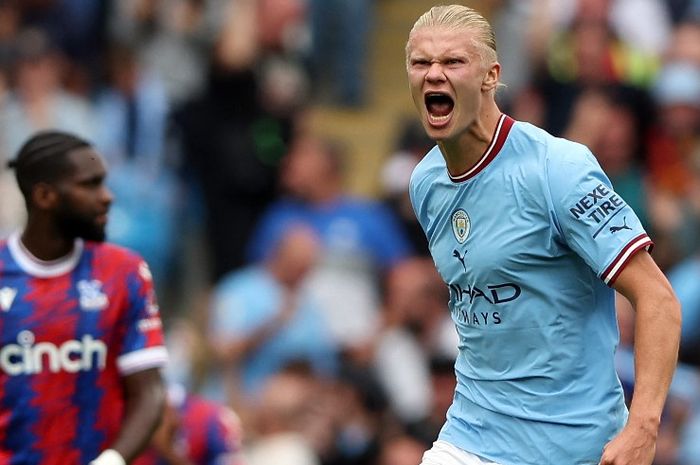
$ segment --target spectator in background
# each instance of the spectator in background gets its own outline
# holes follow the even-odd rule
[[[456,383],[454,368],[455,362],[454,358],[438,357],[431,358],[429,366],[431,390],[430,408],[427,415],[419,421],[407,426],[407,430],[414,436],[422,441],[426,448],[430,447],[437,438],[439,433],[445,422],[448,410],[453,400]]]
[[[133,42],[136,46],[139,60],[147,64],[162,78],[170,104],[175,108],[197,96],[205,89],[207,62],[218,35],[225,26],[229,9],[239,0],[129,0],[127,1],[111,1],[108,28],[110,39],[118,43]]]
[[[57,0],[21,1],[9,0],[18,8],[23,28],[38,28],[46,33],[50,41],[65,59],[63,63],[64,81],[67,89],[88,99],[91,91],[100,78],[101,56],[105,49],[107,33],[106,21],[108,6],[111,0]]]
[[[691,19],[685,20],[678,24],[674,30],[670,43],[663,56],[664,62],[685,62],[694,64],[700,66],[700,15],[695,20]],[[700,2],[697,3],[700,7]]]
[[[366,76],[368,41],[373,23],[373,0],[311,0],[309,19],[311,30],[311,49],[310,53],[311,73],[319,93],[329,93],[331,103],[347,107],[358,107],[363,105],[367,99]]]
[[[3,199],[0,203],[0,239],[5,238],[12,232],[20,227],[25,222],[25,212],[24,203],[14,177],[12,173],[4,168],[9,160],[11,154],[4,152],[5,142],[0,139],[0,199]],[[4,107],[10,91],[9,86],[9,74],[4,60],[0,57],[0,127],[4,127],[6,115]],[[2,35],[3,11],[3,6],[0,4],[0,36]]]
[[[403,120],[399,126],[399,136],[394,150],[385,161],[382,168],[381,179],[384,200],[395,213],[413,248],[416,253],[425,256],[430,256],[426,237],[415,216],[408,194],[408,186],[411,173],[426,152],[434,146],[434,142],[427,137],[420,124],[415,118]]]
[[[110,164],[111,174],[108,181],[116,196],[113,211],[114,219],[109,229],[110,238],[115,242],[136,250],[146,258],[151,266],[159,288],[163,289],[173,265],[176,236],[175,228],[179,192],[172,160],[166,152],[166,131],[170,108],[164,86],[159,76],[154,74],[141,63],[133,46],[125,43],[113,43],[108,54],[108,82],[99,90],[94,104],[96,125],[95,142]]]
[[[332,465],[363,465],[376,462],[381,437],[393,431],[393,425],[387,419],[390,414],[385,394],[373,375],[361,367],[345,365],[339,374],[329,387],[329,404],[325,407],[330,407],[334,435],[332,447],[323,457],[325,463]]]
[[[0,168],[0,199],[3,199],[0,203],[0,239],[6,238],[14,231],[21,227],[26,220],[26,214],[23,208],[23,201],[15,179],[10,171]],[[0,156],[0,166],[4,166],[6,162]]]
[[[266,67],[269,50],[263,47],[262,34],[267,18],[260,13],[258,3],[244,0],[233,4],[224,28],[217,39],[212,55],[204,94],[193,99],[177,111],[175,117],[176,125],[181,137],[185,169],[195,186],[194,192],[201,191],[209,259],[211,264],[209,283],[215,283],[226,273],[246,264],[244,249],[261,214],[276,195],[278,163],[285,151],[293,123],[304,98],[304,78],[295,72],[295,68]],[[280,74],[273,76],[263,73],[271,69],[282,74],[285,92],[268,92],[266,85],[278,81]]]
[[[6,90],[8,83],[7,69],[13,59],[15,52],[14,48],[16,40],[21,28],[21,13],[17,2],[5,1],[0,3],[0,68],[3,72],[3,90]]]
[[[409,256],[411,249],[396,218],[385,206],[376,200],[363,199],[346,194],[343,187],[343,149],[337,142],[305,132],[297,133],[284,160],[281,176],[282,187],[288,195],[272,204],[265,212],[249,245],[249,256],[253,261],[267,258],[274,249],[274,245],[289,228],[299,223],[308,226],[318,234],[322,248],[318,266],[314,269],[309,285],[321,304],[321,310],[329,323],[332,337],[345,349],[357,348],[370,342],[377,327],[379,315],[379,295],[378,284],[395,265]]]
[[[240,402],[258,403],[261,388],[267,379],[291,363],[303,362],[309,364],[319,376],[332,376],[337,368],[337,350],[328,332],[323,313],[304,287],[305,279],[319,257],[319,244],[316,235],[307,228],[293,226],[283,230],[283,234],[271,247],[264,260],[233,272],[223,278],[214,290],[211,311],[208,340],[213,354],[212,374],[204,390],[215,399],[224,400],[230,398],[238,411]]]
[[[374,359],[372,364],[375,375],[389,398],[390,405],[404,425],[415,423],[428,416],[431,405],[432,393],[430,377],[430,360],[438,356],[454,359],[457,354],[458,339],[451,319],[444,306],[450,295],[435,269],[431,258],[410,258],[397,265],[387,277],[385,288],[384,322],[374,342]]]
[[[700,249],[700,64],[673,61],[665,64],[652,90],[658,116],[648,141],[649,161],[648,165],[652,191],[650,212],[657,237],[657,257],[665,269]]]
[[[377,465],[414,465],[420,463],[425,447],[423,443],[413,437],[406,435],[397,435],[386,440],[381,443]]]
[[[591,87],[618,84],[644,88],[651,83],[657,70],[658,60],[656,55],[639,49],[635,42],[626,41],[613,31],[609,18],[611,3],[606,0],[583,0],[577,3],[569,28],[559,30],[544,39],[546,44],[541,51],[541,57],[534,56],[536,60],[541,60],[541,75],[536,78],[535,85],[545,102],[546,111],[545,120],[545,129],[556,135],[561,135],[569,122],[574,104],[581,92]]]
[[[294,370],[284,370],[266,379],[260,389],[260,401],[250,417],[251,432],[247,447],[245,460],[247,465],[270,465],[274,464],[297,465],[321,465],[321,459],[310,438],[304,433],[305,425],[308,421],[309,415],[314,409],[314,404],[318,404],[321,391],[317,380],[305,373]]]
[[[666,0],[545,0],[555,30],[546,32],[554,32],[564,30],[579,18],[591,19],[597,21],[604,21],[608,23],[612,32],[624,42],[628,44],[632,44],[640,51],[648,55],[657,56],[661,54],[668,44],[671,31],[671,15]]]
[[[16,58],[13,69],[13,88],[2,110],[4,123],[0,130],[0,140],[3,145],[2,151],[6,154],[15,153],[23,141],[36,131],[49,128],[63,130],[73,133],[89,140],[94,140],[94,127],[89,102],[81,97],[66,92],[62,86],[62,68],[63,62],[59,53],[52,45],[48,36],[39,29],[25,29],[17,36],[16,49]]]

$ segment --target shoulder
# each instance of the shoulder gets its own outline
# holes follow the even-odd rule
[[[596,161],[588,147],[580,143],[561,137],[555,137],[544,130],[527,123],[520,123],[521,131],[524,134],[523,138],[541,146],[545,160],[549,166],[557,166],[586,165]]]
[[[565,176],[573,174],[579,174],[583,171],[587,171],[594,167],[598,167],[597,161],[587,146],[561,137],[557,137],[538,127],[526,122],[518,122],[514,128],[510,142],[515,149],[531,154],[536,153],[538,162],[544,164],[546,173],[549,177],[556,176]]]
[[[566,159],[571,157],[576,158],[589,151],[587,147],[579,143],[560,137],[556,137],[545,130],[530,123],[518,121],[514,126],[509,136],[508,141],[514,149],[518,149],[537,152],[545,158]]]
[[[97,257],[123,262],[137,262],[142,260],[141,256],[136,252],[123,246],[108,242],[97,242],[87,241],[85,244],[85,249],[93,253]]]
[[[148,271],[148,265],[140,254],[132,250],[122,246],[111,243],[105,242],[100,243],[96,242],[85,242],[85,250],[93,255],[93,262],[102,264],[107,267],[118,268],[122,270],[125,268],[136,270],[140,272],[144,272]]]
[[[553,187],[558,186],[565,190],[569,190],[572,186],[580,184],[583,180],[591,178],[600,179],[605,178],[605,175],[597,160],[590,150],[584,145],[563,139],[558,139],[557,143],[549,153],[546,159],[546,172],[549,185]]]

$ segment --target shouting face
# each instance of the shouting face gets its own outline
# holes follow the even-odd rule
[[[500,65],[495,62],[487,64],[485,46],[477,41],[474,31],[467,28],[459,28],[440,26],[430,27],[426,26],[413,31],[407,45],[407,67],[409,84],[413,100],[427,134],[433,139],[439,141],[453,140],[466,131],[477,119],[485,96],[492,93],[497,84]]]

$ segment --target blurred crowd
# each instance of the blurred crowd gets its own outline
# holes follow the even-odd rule
[[[361,111],[368,106],[367,51],[375,34],[377,0],[0,0],[0,161],[3,167],[29,135],[42,128],[60,128],[91,140],[110,163],[109,184],[115,195],[108,230],[109,240],[138,250],[151,265],[161,301],[171,359],[167,381],[235,411],[242,422],[244,462],[251,465],[416,465],[439,431],[453,394],[456,336],[447,309],[448,292],[436,272],[406,193],[412,168],[433,144],[410,116],[395,122],[397,137],[378,177],[380,196],[363,198],[346,190],[350,152],[342,142],[313,130],[305,116],[312,105],[329,105]],[[700,465],[700,207],[700,0],[485,0],[480,2],[496,29],[504,88],[499,91],[499,105],[509,115],[589,146],[619,192],[635,210],[655,242],[654,257],[670,279],[683,305],[681,360],[663,419],[655,465]],[[12,172],[0,169],[0,238],[21,226],[23,210]],[[633,335],[628,303],[619,299],[621,340],[618,361],[620,377],[630,398],[634,392]]]

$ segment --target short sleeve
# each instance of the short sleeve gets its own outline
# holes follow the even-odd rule
[[[148,266],[142,259],[132,272],[128,273],[126,280],[129,296],[125,322],[126,328],[123,347],[117,361],[118,371],[123,375],[128,375],[145,369],[161,367],[167,363],[167,352],[165,347],[159,308],[155,293],[151,274]]]
[[[547,159],[547,176],[555,223],[567,245],[584,260],[607,285],[612,286],[616,278],[633,255],[641,249],[650,250],[653,244],[634,211],[614,190],[609,180],[590,151],[580,144],[569,143],[551,151]]]

